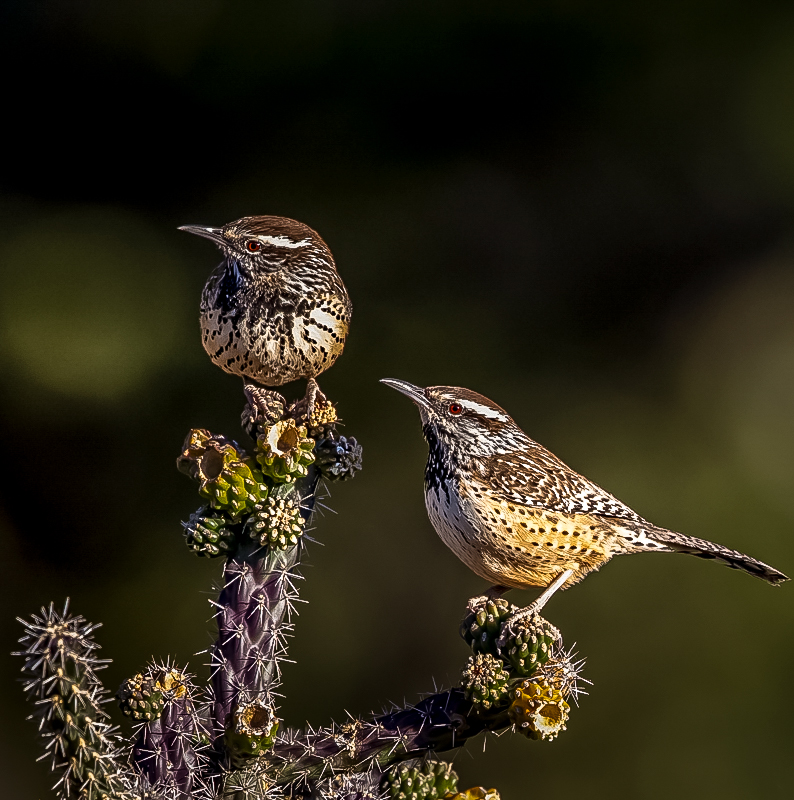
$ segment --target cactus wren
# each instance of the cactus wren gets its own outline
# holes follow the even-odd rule
[[[572,470],[553,454],[528,437],[502,408],[480,394],[461,388],[440,386],[423,389],[403,381],[386,379],[381,381],[408,396],[418,406],[429,451],[425,474],[425,499],[430,521],[443,542],[475,573],[495,585],[490,594],[498,595],[510,588],[547,587],[527,612],[538,612],[556,590],[571,586],[618,554],[645,552],[681,552],[719,561],[777,585],[789,578],[764,563],[720,545],[655,526],[594,483]]]
[[[179,229],[210,239],[221,248],[224,258],[206,282],[201,299],[201,324],[203,345],[213,362],[224,370],[268,387],[274,387],[302,378],[308,379],[307,395],[310,407],[317,392],[316,376],[331,366],[342,351],[348,331],[352,307],[328,246],[316,232],[301,222],[277,216],[252,216],[242,218],[218,228],[190,225]]]

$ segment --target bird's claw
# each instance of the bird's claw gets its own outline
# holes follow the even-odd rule
[[[468,611],[476,614],[484,605],[492,599],[488,594],[470,598],[467,602],[467,606],[466,607]]]
[[[497,650],[501,652],[511,637],[515,637],[519,630],[523,621],[539,615],[538,602],[533,602],[528,606],[517,610],[512,613],[503,624],[497,642]]]
[[[243,390],[247,401],[241,416],[242,428],[255,439],[257,428],[262,424],[269,425],[277,421],[283,416],[286,405],[286,399],[276,391],[265,389],[255,384],[248,383],[244,385]]]

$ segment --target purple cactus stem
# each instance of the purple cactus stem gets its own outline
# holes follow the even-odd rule
[[[192,699],[196,691],[187,677],[185,679],[186,694],[181,697],[169,699],[166,703],[160,718],[141,726],[132,751],[132,759],[150,786],[167,790],[170,797],[184,797],[215,796],[206,782],[206,776],[210,773],[207,755],[209,735]]]
[[[250,702],[258,698],[272,703],[271,692],[280,679],[278,662],[285,649],[285,636],[291,631],[290,616],[298,593],[294,583],[301,577],[295,572],[304,544],[284,550],[264,547],[253,541],[244,545],[226,562],[223,575],[224,585],[217,602],[218,638],[211,651],[212,685],[215,699],[213,712],[216,737],[226,728],[235,707],[242,702]],[[308,476],[295,484],[294,495],[299,500],[302,516],[308,521],[312,513],[318,477],[317,471],[311,468]]]
[[[303,733],[288,732],[277,740],[270,757],[281,764],[280,783],[289,784],[298,781],[310,782],[322,779],[335,772],[363,770],[375,765],[382,770],[393,764],[421,756],[430,751],[441,752],[459,747],[469,739],[485,731],[500,731],[511,724],[505,707],[484,715],[476,712],[460,688],[431,695],[414,705],[379,716],[367,722],[360,720],[340,726]]]

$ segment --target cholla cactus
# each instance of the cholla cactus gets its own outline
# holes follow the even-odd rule
[[[153,665],[144,673],[139,673],[123,682],[116,694],[118,704],[123,713],[138,721],[142,720],[151,721],[160,717],[167,702],[184,698],[187,694],[187,686],[188,678],[180,671],[169,666]]]
[[[209,755],[210,732],[205,714],[196,703],[197,691],[192,678],[185,669],[166,664],[151,664],[146,671],[163,697],[163,711],[157,719],[140,725],[130,754],[144,785],[153,788],[153,796],[183,800],[214,797],[217,777]]]
[[[516,607],[502,598],[496,599],[481,598],[475,606],[470,608],[460,627],[460,634],[475,653],[489,653],[493,655],[498,655],[496,643],[501,633],[503,624],[511,614],[517,611]]]
[[[257,459],[264,475],[277,483],[288,483],[308,475],[308,467],[314,462],[314,440],[308,437],[306,427],[297,425],[293,419],[283,419],[266,428],[257,438]]]
[[[405,766],[392,768],[382,777],[381,788],[388,800],[435,800],[446,797],[457,790],[458,777],[449,763],[428,761],[423,764],[412,767]]]
[[[553,647],[561,638],[559,630],[537,614],[529,618],[525,618],[509,626],[502,651],[509,661],[513,672],[518,676],[527,677],[533,674],[538,666],[545,664],[551,656]]]
[[[45,749],[51,757],[51,770],[61,776],[55,786],[59,798],[80,798],[84,800],[100,800],[111,797],[123,800],[129,797],[128,790],[133,782],[124,772],[125,762],[123,743],[116,726],[112,726],[103,707],[110,699],[96,672],[109,663],[94,656],[99,647],[92,634],[100,626],[87,623],[83,617],[70,615],[67,600],[62,613],[57,612],[52,604],[27,620],[20,620],[26,630],[20,641],[24,649],[14,654],[24,657],[24,689],[37,708],[31,718],[38,720],[39,731],[45,742]]]
[[[479,653],[470,657],[463,672],[461,685],[467,697],[477,707],[487,710],[502,700],[508,692],[507,684],[510,677],[509,673],[503,669],[501,662],[491,655]]]
[[[304,531],[305,520],[298,505],[288,496],[284,496],[274,493],[255,506],[248,524],[248,531],[251,537],[262,545],[268,545],[275,548],[286,549],[297,544]]]
[[[239,527],[223,514],[211,511],[210,507],[202,507],[192,514],[188,521],[182,523],[187,547],[199,556],[211,558],[228,555],[236,548],[239,532]]]
[[[569,715],[570,707],[564,699],[560,690],[550,683],[541,675],[537,680],[526,679],[512,690],[512,700],[509,710],[510,719],[519,732],[533,739],[554,739],[566,726]]]
[[[267,487],[263,484],[262,474],[256,467],[256,463],[235,443],[221,436],[215,436],[205,429],[193,429],[188,435],[177,463],[178,469],[200,482],[199,494],[209,500],[213,507],[225,510],[233,517],[238,517],[267,495]]]
[[[457,793],[457,777],[448,764],[427,759],[432,754],[452,750],[481,733],[504,731],[511,726],[533,738],[552,738],[566,725],[569,697],[577,697],[580,663],[563,650],[558,630],[539,617],[510,623],[515,607],[503,600],[480,599],[469,611],[460,631],[473,651],[463,675],[462,686],[425,697],[419,702],[381,715],[302,732],[285,728],[276,715],[281,662],[286,652],[299,576],[297,568],[304,546],[301,536],[312,511],[318,480],[351,478],[361,466],[361,449],[355,439],[337,435],[335,407],[321,399],[311,420],[318,445],[275,392],[245,387],[249,405],[243,419],[258,436],[256,460],[233,441],[201,429],[190,431],[178,467],[199,481],[199,493],[211,501],[183,523],[188,546],[199,555],[224,558],[222,590],[214,604],[219,636],[210,649],[211,685],[200,691],[186,670],[170,664],[152,664],[125,682],[116,694],[122,711],[136,722],[131,746],[124,746],[102,709],[107,694],[94,673],[103,663],[94,657],[93,627],[81,620],[46,610],[25,627],[27,689],[37,700],[37,716],[58,772],[61,797],[83,800],[326,800],[499,800],[496,791],[477,788]]]
[[[273,745],[279,726],[279,721],[276,717],[274,707],[264,700],[258,698],[248,703],[240,703],[234,711],[232,720],[226,732],[225,741],[235,766],[242,766],[248,758],[263,756]]]
[[[119,707],[123,713],[137,721],[151,721],[160,717],[165,705],[163,695],[152,678],[141,673],[137,673],[122,684],[116,695]]]
[[[339,420],[335,406],[331,402],[326,399],[320,399],[318,398],[314,405],[312,412],[307,421],[307,428],[316,430],[322,427],[331,426]]]
[[[342,436],[333,431],[325,438],[318,441],[315,452],[317,466],[323,476],[331,481],[351,479],[362,467],[362,449],[355,438]]]

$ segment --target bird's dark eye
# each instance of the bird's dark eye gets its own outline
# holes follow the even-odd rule
[[[262,246],[260,242],[256,240],[248,240],[246,243],[246,249],[250,252],[256,252],[260,250]]]
[[[458,403],[452,403],[449,407],[449,413],[452,415],[460,415],[463,411],[463,407]]]

